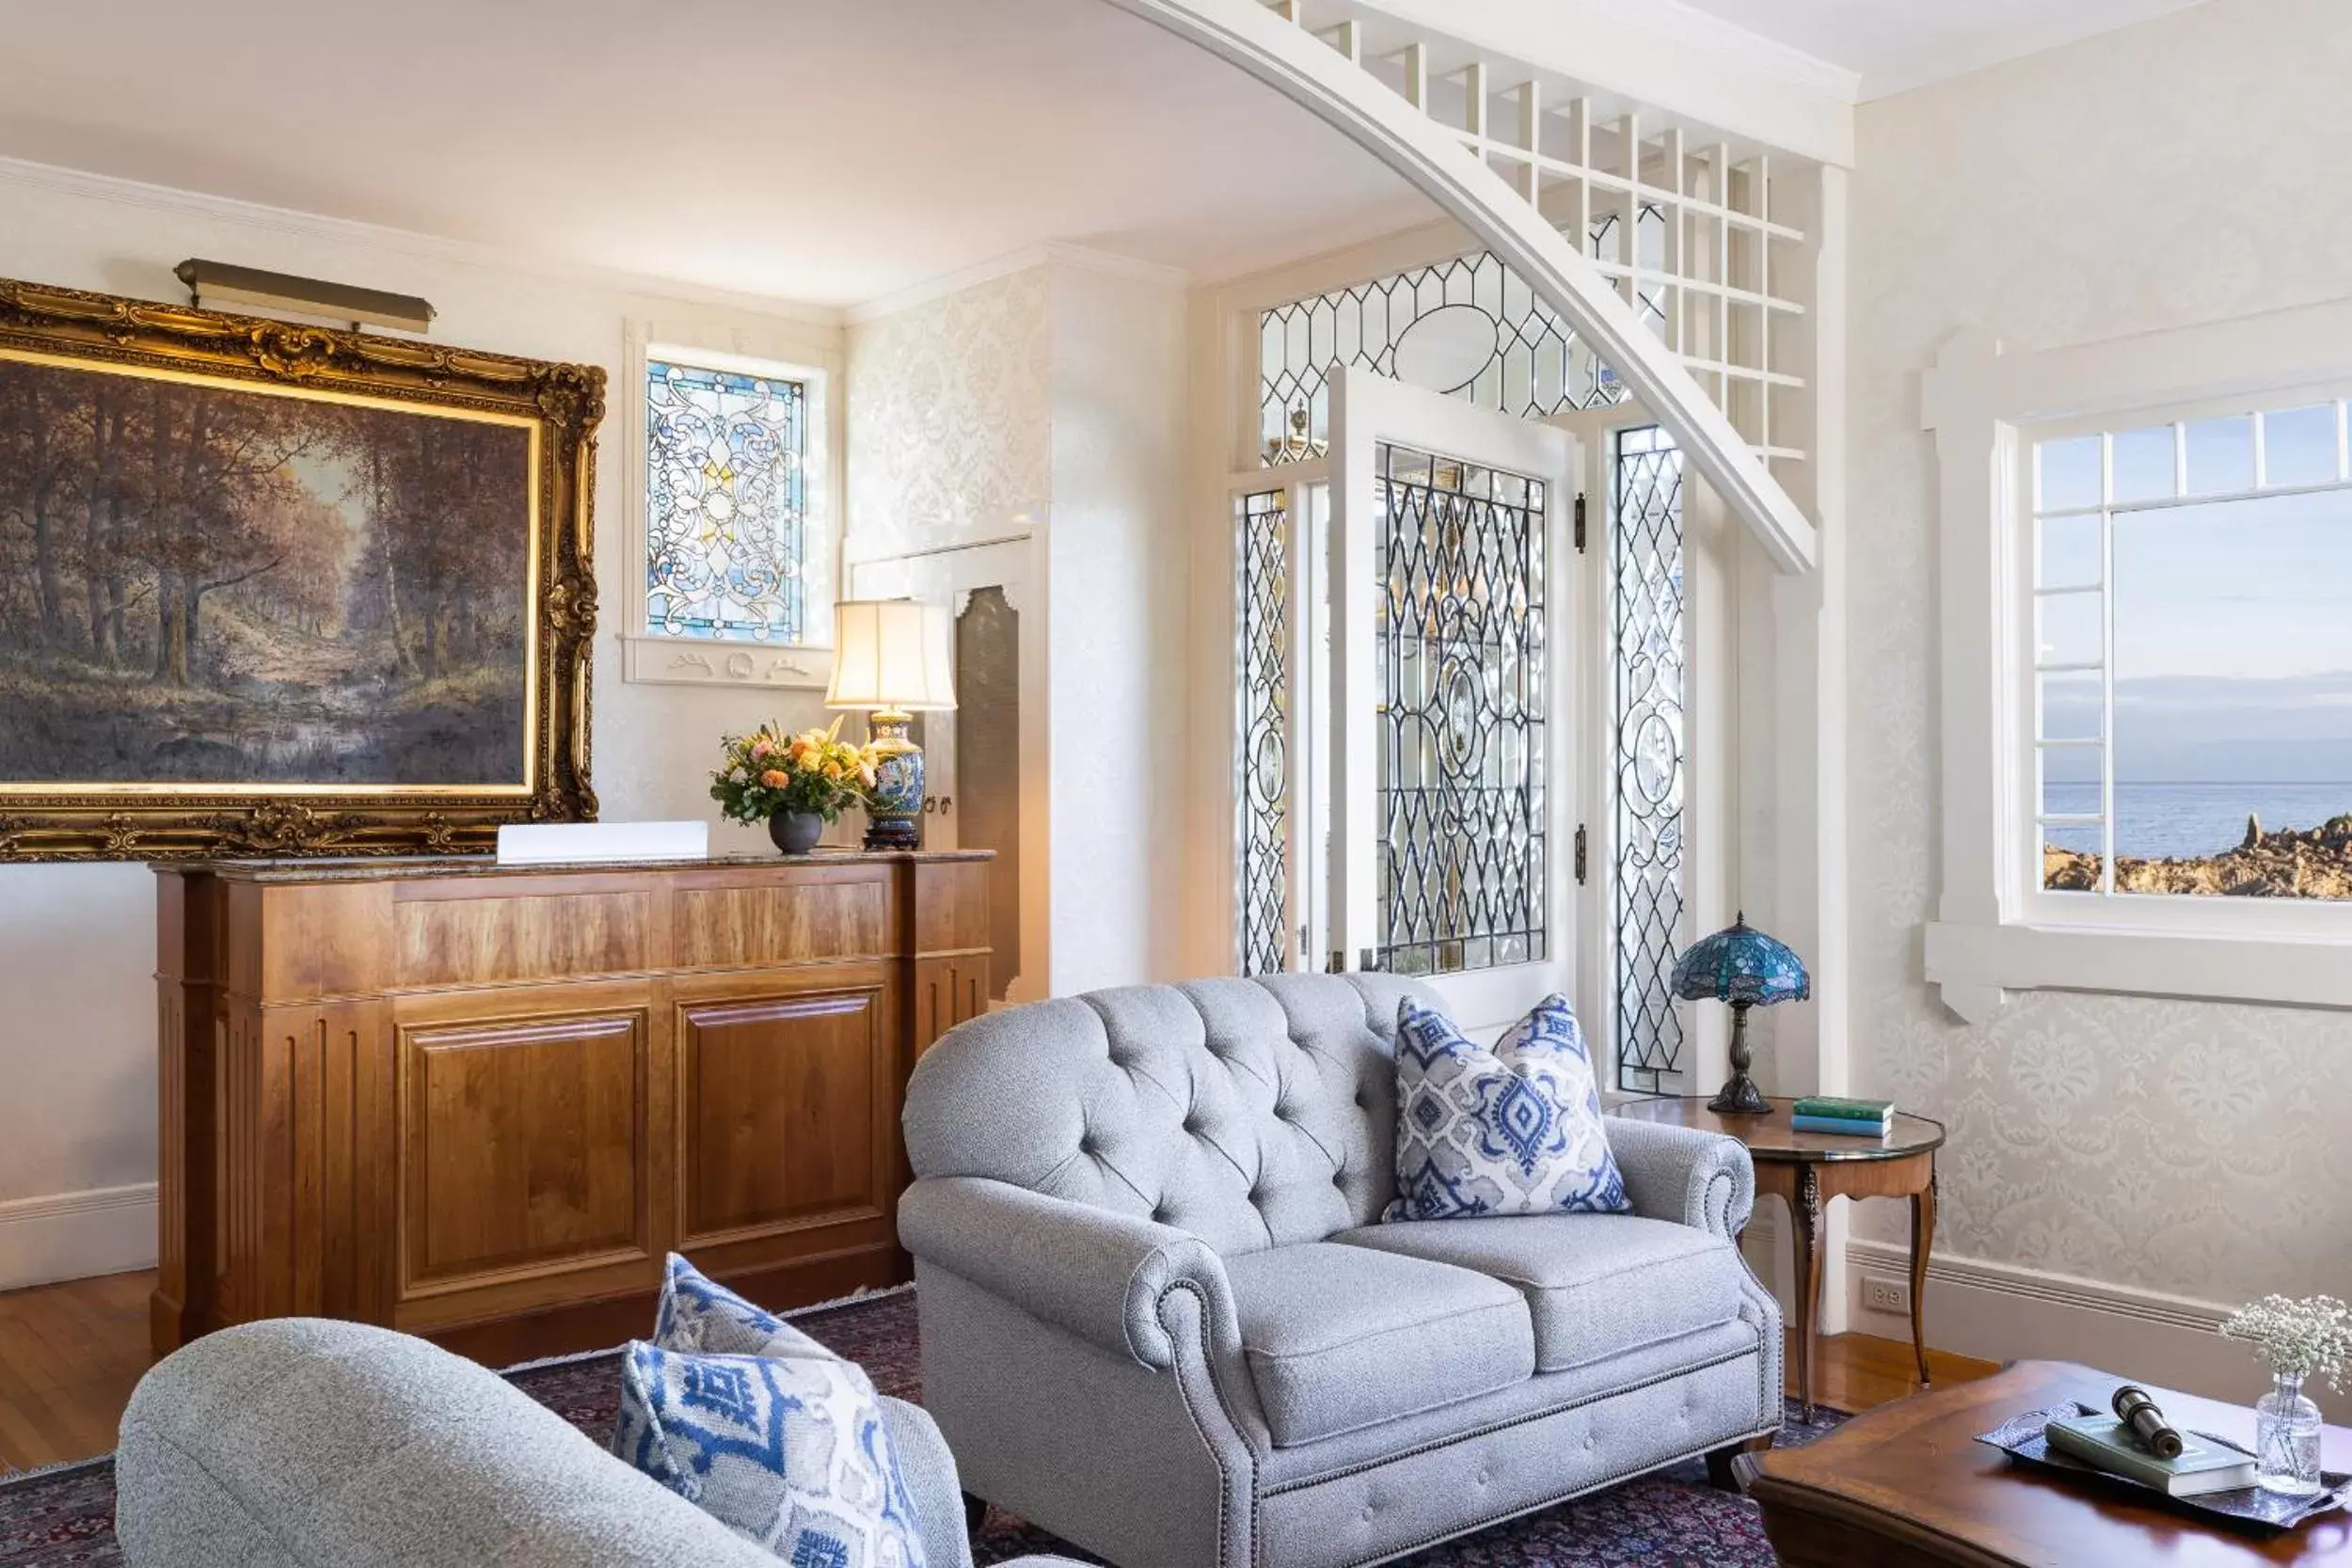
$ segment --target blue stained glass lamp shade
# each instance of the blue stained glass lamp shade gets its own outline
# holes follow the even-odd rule
[[[1746,1037],[1746,1015],[1749,1007],[1809,999],[1811,980],[1802,961],[1787,944],[1747,925],[1742,912],[1731,927],[1703,939],[1685,953],[1677,963],[1670,982],[1675,994],[1684,999],[1726,1001],[1735,1010],[1730,1053],[1733,1075],[1708,1107],[1720,1114],[1756,1115],[1771,1108],[1749,1074],[1752,1057]]]
[[[1732,927],[1699,941],[1679,958],[1670,980],[1676,995],[1689,1000],[1711,999],[1751,1006],[1806,1000],[1810,994],[1809,975],[1796,954],[1783,942],[1745,924],[1743,913]]]

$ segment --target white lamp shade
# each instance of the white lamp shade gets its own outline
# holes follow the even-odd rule
[[[834,662],[825,705],[844,709],[946,710],[955,708],[950,645],[951,619],[944,607],[906,599],[841,601],[834,605]]]

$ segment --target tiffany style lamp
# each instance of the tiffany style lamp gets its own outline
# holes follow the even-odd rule
[[[1742,911],[1732,927],[1704,938],[1684,954],[1676,965],[1671,983],[1675,994],[1687,1000],[1713,999],[1728,1003],[1735,1013],[1730,1046],[1731,1078],[1708,1103],[1708,1109],[1720,1114],[1764,1114],[1770,1106],[1748,1072],[1753,1059],[1746,1037],[1748,1008],[1810,998],[1810,979],[1801,960],[1788,946],[1746,924]]]

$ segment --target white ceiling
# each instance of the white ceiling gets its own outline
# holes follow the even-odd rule
[[[1264,87],[1193,46],[1096,0],[207,0],[194,37],[184,8],[152,0],[0,0],[0,154],[702,285],[827,305],[860,303],[1051,240],[1085,245],[1218,278],[1431,220],[1436,210],[1369,155]]]
[[[1677,0],[1748,31],[1859,74],[1862,100],[1880,98],[2198,5],[2202,0]]]

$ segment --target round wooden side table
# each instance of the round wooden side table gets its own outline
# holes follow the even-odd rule
[[[1879,1139],[1800,1132],[1790,1126],[1790,1100],[1774,1098],[1764,1115],[1718,1115],[1700,1097],[1640,1100],[1607,1109],[1610,1116],[1681,1126],[1735,1137],[1747,1146],[1755,1164],[1757,1197],[1775,1193],[1787,1203],[1792,1218],[1796,1289],[1796,1381],[1805,1420],[1814,1418],[1814,1376],[1821,1284],[1821,1261],[1818,1244],[1822,1212],[1831,1197],[1909,1196],[1911,1203],[1911,1330],[1921,1386],[1929,1386],[1930,1373],[1923,1334],[1924,1288],[1937,1206],[1936,1151],[1946,1141],[1946,1128],[1932,1119],[1899,1113],[1890,1132]]]

